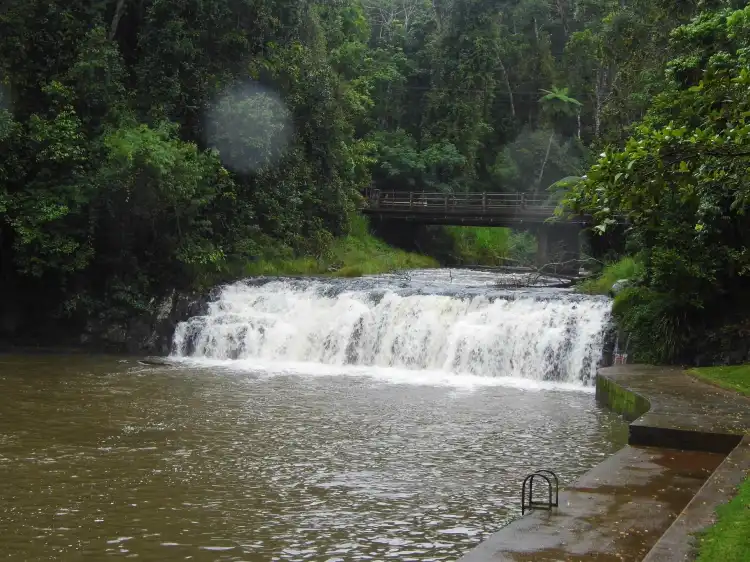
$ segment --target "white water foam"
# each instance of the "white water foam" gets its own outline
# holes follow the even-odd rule
[[[430,386],[447,387],[463,390],[471,390],[482,387],[502,387],[533,391],[550,390],[583,392],[593,392],[595,388],[575,383],[567,383],[501,376],[497,377],[476,376],[469,373],[453,373],[444,371],[416,370],[362,366],[338,366],[310,363],[268,361],[253,359],[228,360],[182,357],[174,357],[179,363],[200,368],[220,369],[229,372],[250,372],[262,379],[284,376],[321,377],[346,377],[367,378],[377,382],[417,386]]]
[[[561,294],[541,299],[529,293],[505,296],[424,294],[401,294],[394,289],[376,291],[371,288],[348,290],[320,281],[297,283],[277,281],[259,284],[236,283],[223,288],[205,316],[197,316],[179,325],[174,335],[173,358],[235,369],[294,374],[367,376],[398,383],[447,384],[455,386],[508,385],[524,388],[569,387],[581,388],[592,382],[603,345],[604,331],[609,318],[610,302],[602,299],[590,299]]]

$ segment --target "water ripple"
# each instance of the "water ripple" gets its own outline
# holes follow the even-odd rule
[[[596,408],[592,394],[490,386],[457,392],[451,387],[390,384],[354,377],[330,377],[255,373],[187,367],[130,371],[131,364],[102,358],[48,357],[44,361],[21,358],[4,363],[0,401],[0,498],[0,559],[77,561],[80,557],[135,556],[147,560],[325,561],[330,560],[454,560],[517,515],[520,481],[530,469],[546,466],[556,469],[565,483],[585,471],[622,444],[625,426],[617,418]]]

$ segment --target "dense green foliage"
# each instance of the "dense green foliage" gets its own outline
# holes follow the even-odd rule
[[[11,332],[22,319],[35,326],[39,319],[84,318],[114,311],[124,317],[149,307],[153,296],[170,289],[202,285],[256,271],[319,270],[386,250],[347,239],[365,188],[449,191],[550,191],[552,202],[590,165],[589,150],[626,140],[630,125],[644,117],[654,95],[661,92],[644,125],[658,128],[673,110],[700,112],[721,95],[720,87],[690,94],[684,83],[696,78],[690,70],[726,51],[734,66],[742,22],[734,22],[723,32],[707,18],[670,38],[670,31],[698,14],[732,2],[692,0],[678,4],[665,0],[234,0],[5,0],[0,9],[0,290],[13,297],[0,312],[0,331]],[[529,247],[509,242],[511,234],[475,231],[463,234],[448,233],[457,262],[497,261]],[[699,33],[721,36],[702,59]],[[664,75],[669,49],[682,52]],[[348,269],[349,274],[380,269],[364,265]],[[380,260],[380,265],[413,263],[406,259]],[[601,173],[620,173],[602,165]],[[702,234],[710,238],[710,220]]]
[[[147,308],[150,298],[161,291],[240,271],[248,259],[277,246],[315,256],[328,247],[333,237],[346,234],[359,189],[369,181],[362,142],[354,138],[354,121],[362,110],[327,58],[336,41],[325,42],[319,7],[311,2],[169,0],[100,2],[7,0],[0,11],[0,69],[7,111],[3,113],[0,171],[0,246],[3,292],[18,297],[14,305],[33,318],[93,314],[116,307],[124,315]]]
[[[750,202],[750,6],[736,11],[729,8],[703,12],[692,22],[671,32],[669,47],[673,58],[666,64],[665,83],[624,147],[608,148],[566,200],[573,210],[593,213],[601,233],[627,220],[629,249],[644,266],[637,285],[617,296],[614,311],[623,329],[629,333],[638,359],[653,361],[709,361],[720,359],[722,350],[735,350],[733,361],[742,360],[750,313],[750,225],[746,215]]]
[[[700,535],[698,562],[744,562],[750,558],[750,478],[741,485],[736,497],[729,503],[717,509],[717,523]],[[689,373],[713,384],[750,396],[750,364],[730,367],[710,367],[694,369]]]

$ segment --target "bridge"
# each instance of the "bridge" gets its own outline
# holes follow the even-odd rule
[[[384,192],[374,189],[368,196],[368,204],[363,211],[369,215],[384,219],[395,219],[426,224],[432,224],[474,226],[498,226],[513,227],[521,225],[545,223],[554,216],[555,206],[549,204],[545,198],[523,193],[475,193],[453,194],[415,192]],[[589,223],[584,216],[577,220],[564,219],[565,223],[584,225]]]
[[[538,240],[537,264],[541,266],[554,261],[570,261],[578,259],[580,252],[579,232],[590,224],[590,217],[554,218],[555,206],[549,204],[546,198],[526,193],[473,193],[453,194],[418,192],[386,192],[375,189],[368,194],[364,213],[380,222],[394,221],[428,225],[483,226],[506,227],[534,232]]]

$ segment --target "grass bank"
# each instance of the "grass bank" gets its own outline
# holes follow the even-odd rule
[[[740,486],[737,496],[729,503],[718,508],[716,524],[703,533],[700,539],[700,547],[697,562],[750,562],[750,477]],[[750,395],[750,364],[741,366],[697,368],[690,371],[691,374],[712,384],[748,395]]]
[[[741,365],[737,366],[726,366],[695,368],[689,371],[689,373],[712,384],[750,396],[750,365]]]
[[[488,227],[470,227],[448,226],[443,229],[452,242],[452,247],[449,252],[448,260],[459,265],[473,265],[494,266],[507,265],[515,263],[527,264],[532,263],[536,250],[536,240],[534,236],[528,233],[514,231],[508,228]]]
[[[371,234],[367,220],[361,216],[355,216],[352,221],[352,227],[349,235],[341,238],[335,239],[325,253],[319,257],[274,258],[262,259],[247,265],[244,273],[249,276],[270,275],[327,275],[341,277],[355,277],[374,274],[387,273],[400,270],[432,268],[439,266],[438,262],[432,258],[394,248]]]
[[[582,282],[578,286],[578,291],[588,294],[605,295],[609,293],[616,281],[624,279],[632,279],[638,277],[643,271],[642,265],[635,259],[631,257],[625,257],[618,261],[605,265],[600,274],[595,277]]]

